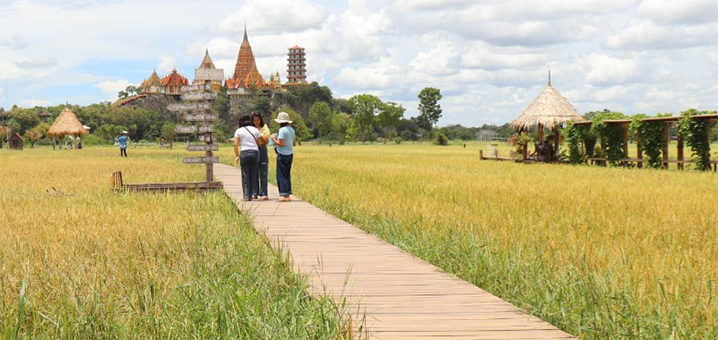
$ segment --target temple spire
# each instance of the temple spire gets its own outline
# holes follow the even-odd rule
[[[551,72],[549,68],[548,73],[548,85],[551,86]]]

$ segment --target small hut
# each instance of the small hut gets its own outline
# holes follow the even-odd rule
[[[13,133],[8,139],[9,148],[11,149],[18,150],[23,150],[23,146],[24,142],[22,137],[17,133]]]
[[[47,133],[47,136],[53,140],[53,148],[54,150],[59,139],[68,136],[75,137],[80,137],[88,134],[88,132],[70,109],[65,108],[58,117]]]
[[[520,116],[510,123],[514,127],[520,132],[527,131],[537,127],[539,142],[543,142],[543,130],[547,128],[552,130],[554,138],[554,150],[558,150],[559,144],[559,128],[562,123],[575,120],[583,120],[576,110],[551,84],[551,78],[549,70],[548,84],[538,96],[523,112]]]

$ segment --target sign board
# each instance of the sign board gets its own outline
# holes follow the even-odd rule
[[[178,133],[182,134],[185,133],[197,133],[197,127],[195,126],[176,126],[175,128],[175,132]]]
[[[219,148],[218,145],[210,144],[194,144],[192,145],[188,145],[186,149],[189,151],[218,151]]]
[[[200,133],[204,133],[213,132],[213,125],[209,125],[205,126],[199,126],[198,128],[198,132]]]
[[[221,82],[224,80],[224,73],[223,69],[195,69],[195,80],[208,80],[222,83]]]
[[[183,111],[194,111],[207,110],[211,110],[211,104],[209,103],[184,103],[182,104],[172,104],[168,105],[167,109],[170,111],[176,111],[174,112]]]
[[[181,92],[185,93],[186,92],[192,92],[211,91],[212,89],[212,85],[210,84],[201,84],[197,85],[193,85],[185,86],[181,87]]]
[[[202,142],[212,143],[212,139],[213,140],[211,135],[202,135],[198,137],[198,139],[201,143]]]
[[[218,115],[210,114],[196,114],[194,115],[186,115],[184,118],[185,121],[215,121],[219,120],[219,116]]]
[[[217,94],[213,92],[186,92],[181,95],[181,99],[184,100],[212,100],[217,98]]]
[[[189,157],[183,158],[183,163],[188,164],[199,164],[218,163],[219,161],[219,157],[213,157]]]

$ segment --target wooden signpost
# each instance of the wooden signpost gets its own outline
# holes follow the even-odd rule
[[[218,147],[213,144],[213,139],[214,126],[210,123],[219,120],[218,115],[211,113],[212,101],[217,98],[217,94],[211,91],[211,85],[207,84],[184,86],[181,90],[183,103],[177,104],[170,104],[167,110],[178,112],[187,112],[184,116],[185,121],[197,123],[199,125],[183,126],[177,126],[174,131],[178,133],[195,134],[200,134],[199,141],[206,144],[190,145],[187,148],[188,151],[205,151],[205,157],[188,157],[183,159],[183,163],[188,164],[206,164],[206,182],[213,182],[213,163],[219,162],[219,157],[213,156],[213,151],[217,151]]]
[[[213,181],[213,164],[219,162],[219,157],[213,156],[213,152],[218,150],[218,146],[213,143],[214,122],[219,120],[219,116],[212,113],[212,102],[217,98],[217,94],[212,91],[213,87],[212,82],[217,81],[221,82],[224,72],[220,69],[214,70],[196,69],[196,75],[205,75],[198,78],[206,83],[186,86],[181,87],[181,98],[183,102],[168,105],[167,110],[182,113],[185,121],[195,123],[194,125],[180,126],[175,126],[175,132],[181,134],[198,134],[199,144],[192,144],[187,146],[187,151],[193,151],[204,152],[204,156],[183,158],[183,164],[204,164],[206,168],[206,177],[204,182],[166,183],[123,184],[121,171],[116,171],[111,176],[111,187],[117,191],[123,190],[153,192],[164,192],[177,190],[202,192],[212,190],[223,190],[223,183]]]

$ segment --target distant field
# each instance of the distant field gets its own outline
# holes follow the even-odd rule
[[[129,148],[129,158],[120,158],[115,147],[87,147],[82,150],[56,150],[44,147],[20,151],[0,150],[0,339],[326,339],[349,338],[347,318],[340,306],[327,299],[314,299],[307,294],[305,279],[291,272],[282,253],[272,250],[266,239],[256,234],[247,219],[224,194],[164,194],[112,193],[109,188],[109,173],[122,170],[126,181],[131,183],[200,181],[204,179],[204,167],[182,164],[181,159],[190,153],[179,148],[171,151],[157,148]]]
[[[304,145],[296,149],[293,177],[295,193],[310,202],[442,268],[526,309],[536,315],[583,339],[718,339],[718,300],[716,292],[718,279],[718,175],[712,173],[558,165],[524,164],[478,160],[478,150],[487,144],[475,142],[444,147],[425,145]]]

